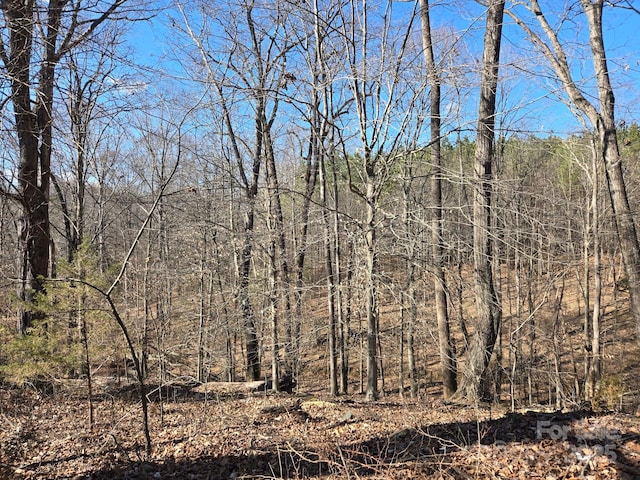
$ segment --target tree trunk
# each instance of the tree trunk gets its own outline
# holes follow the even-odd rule
[[[407,273],[406,280],[402,297],[400,352],[400,387],[404,392],[404,332],[406,327],[406,339],[407,363],[410,386],[410,397],[415,398],[418,394],[418,384],[415,353],[415,324],[417,320],[416,275],[416,262],[415,258],[416,250],[416,233],[412,229],[411,212],[413,205],[411,197],[413,174],[412,163],[407,163],[403,175],[403,204],[402,219],[404,226],[404,241],[406,245],[406,258],[405,265]]]
[[[43,280],[49,276],[50,250],[49,198],[53,93],[54,71],[57,60],[55,53],[57,34],[61,13],[60,8],[50,4],[46,25],[47,37],[53,43],[45,48],[39,74],[39,84],[32,100],[32,83],[33,39],[35,32],[34,12],[35,6],[33,1],[18,2],[3,2],[2,7],[9,32],[9,52],[3,51],[8,76],[11,83],[11,101],[13,106],[19,150],[18,185],[17,198],[22,208],[22,215],[19,221],[18,243],[20,264],[20,283],[18,293],[19,299],[28,304],[33,302],[37,294],[44,291]],[[35,321],[45,316],[41,313],[22,307],[18,315],[17,330],[24,335]]]
[[[14,128],[19,149],[19,161],[17,179],[18,188],[16,194],[11,196],[20,206],[18,257],[20,261],[18,296],[25,304],[32,303],[38,294],[44,293],[44,280],[52,273],[55,257],[52,253],[53,245],[50,229],[49,209],[51,174],[52,137],[54,102],[55,71],[60,59],[91,36],[100,25],[107,21],[123,2],[118,0],[104,4],[104,10],[94,12],[96,17],[92,18],[88,7],[61,1],[54,1],[41,4],[32,0],[4,2],[0,3],[5,31],[4,41],[0,43],[0,56],[11,90],[10,99],[15,121]],[[45,315],[29,307],[22,306],[18,315],[17,329],[20,334],[25,334],[34,321],[44,319]],[[62,22],[63,15],[69,15],[69,22]]]
[[[567,57],[558,36],[557,29],[549,24],[537,0],[531,0],[530,11],[534,14],[548,41],[547,43],[521,19],[511,11],[510,15],[540,49],[550,63],[563,86],[570,102],[581,115],[588,118],[599,139],[599,147],[605,166],[607,185],[612,206],[614,219],[630,293],[630,308],[635,322],[637,342],[640,343],[640,249],[634,220],[627,193],[621,156],[619,150],[615,117],[615,98],[608,71],[608,64],[604,44],[602,18],[605,0],[581,0],[581,4],[587,20],[599,102],[599,109],[591,102],[574,81]]]
[[[592,163],[591,222],[591,229],[593,241],[593,273],[594,279],[593,302],[593,307],[591,316],[590,337],[587,345],[589,358],[588,367],[585,383],[585,400],[590,400],[594,398],[597,386],[601,376],[601,352],[600,333],[602,282],[601,252],[600,229],[599,224],[600,220],[599,197],[598,192],[599,184],[598,165],[599,157],[594,144],[593,147]],[[584,310],[589,311],[589,305],[587,304]]]
[[[346,394],[348,390],[350,347],[352,305],[353,287],[352,289],[354,271],[353,264],[353,241],[349,240],[349,249],[346,256],[347,258],[346,273],[343,283],[339,270],[337,275],[340,280],[340,304],[344,303],[344,310],[341,314],[340,335],[341,342],[340,343],[340,390],[342,394]],[[337,208],[337,196],[336,199],[336,207],[334,215],[334,237],[337,246],[339,244],[341,237],[339,233],[339,222]],[[332,163],[332,168],[335,192],[337,192],[337,177],[335,169],[335,163]],[[339,267],[339,258],[336,263]],[[341,294],[344,287],[344,295]]]
[[[308,240],[309,212],[315,187],[318,168],[317,162],[308,161],[305,173],[305,190],[301,214],[299,239],[299,245],[294,259],[295,269],[295,280],[294,309],[291,316],[291,320],[287,326],[287,346],[285,350],[285,358],[286,368],[290,373],[297,374],[299,368],[300,348],[300,335],[302,314],[302,298],[304,283],[304,270]]]
[[[330,214],[328,209],[326,167],[324,159],[324,153],[318,151],[319,144],[314,147],[315,154],[319,156],[319,172],[320,204],[322,212],[323,241],[325,253],[325,264],[327,288],[327,298],[329,318],[328,317],[329,326],[328,340],[329,352],[329,385],[330,395],[335,396],[338,394],[338,360],[337,341],[338,317],[337,312],[340,306],[337,302],[338,298],[337,291],[339,287],[337,283],[334,268],[334,245],[332,241],[331,230],[331,223]]]
[[[270,291],[272,308],[273,367],[272,372],[273,376],[272,381],[273,389],[277,391],[279,384],[279,356],[280,345],[277,338],[278,334],[278,325],[281,315],[284,314],[287,326],[291,324],[292,313],[290,291],[290,272],[287,258],[286,239],[280,191],[275,157],[270,130],[270,124],[267,120],[263,109],[260,119],[265,154],[268,192],[269,228],[272,236],[270,251],[272,291]],[[286,372],[289,376],[293,372]]]
[[[377,364],[378,358],[377,354],[378,338],[378,316],[377,293],[376,287],[378,270],[376,226],[376,197],[375,192],[376,178],[371,158],[367,159],[366,222],[365,240],[366,244],[366,302],[367,324],[367,370],[366,399],[371,402],[379,397],[378,386],[378,368]]]
[[[253,211],[252,207],[247,207],[248,209],[245,215],[244,229],[245,233],[243,245],[237,256],[237,261],[239,282],[237,296],[239,302],[241,307],[244,324],[246,356],[246,375],[245,380],[250,381],[255,381],[260,379],[261,373],[261,368],[258,339],[257,334],[255,317],[249,293],[250,274],[252,254],[251,233],[253,229]]]
[[[276,255],[275,239],[271,239],[268,249],[268,264],[269,290],[268,294],[271,311],[272,366],[271,370],[272,380],[272,390],[279,393],[280,369],[280,348],[278,336],[278,332],[280,316],[280,301],[279,297],[280,293]],[[271,229],[273,227],[271,218],[269,222]]]
[[[608,72],[607,60],[604,45],[602,21],[603,7],[603,0],[593,1],[581,0],[589,24],[590,40],[596,74],[600,107],[600,115],[598,121],[594,122],[600,138],[602,153],[606,168],[606,174],[622,256],[628,280],[632,313],[635,321],[637,341],[640,345],[640,246],[637,236],[636,228],[629,202],[623,173],[622,160],[619,152],[615,119],[615,99]]]
[[[242,224],[242,232],[236,232],[236,242],[234,256],[236,272],[238,282],[236,294],[236,302],[240,307],[242,314],[245,340],[246,360],[245,380],[259,380],[261,375],[261,364],[256,326],[256,321],[249,291],[251,269],[253,253],[253,236],[255,220],[255,204],[257,195],[262,157],[261,152],[262,140],[259,133],[255,144],[259,147],[257,152],[254,152],[251,171],[246,173],[244,162],[232,122],[230,114],[221,85],[216,82],[215,86],[218,92],[226,129],[231,143],[231,148],[241,182],[244,204],[244,208]]]
[[[466,403],[474,403],[481,400],[481,393],[489,391],[486,374],[500,327],[501,309],[493,278],[493,264],[494,260],[491,237],[492,189],[496,94],[498,82],[498,72],[504,8],[505,4],[504,0],[490,0],[488,8],[484,44],[483,64],[475,159],[475,184],[473,217],[474,223],[473,228],[476,312],[477,318],[474,332],[471,336],[467,359],[460,385],[451,400]]]
[[[417,398],[419,391],[418,371],[417,367],[415,347],[415,327],[417,320],[417,297],[415,287],[411,286],[409,290],[409,303],[410,301],[407,340],[407,357],[410,381],[410,392],[411,398]]]
[[[423,47],[430,87],[430,119],[431,137],[430,141],[431,155],[431,198],[432,218],[431,222],[433,250],[432,261],[436,313],[438,329],[439,349],[443,386],[443,393],[445,400],[454,394],[457,388],[457,376],[456,360],[450,332],[447,304],[446,285],[444,266],[442,182],[441,134],[441,125],[440,108],[441,98],[440,77],[434,57],[429,6],[428,0],[421,0],[422,37]]]
[[[207,319],[206,282],[206,264],[208,253],[208,245],[207,230],[205,226],[202,233],[202,243],[199,273],[199,309],[198,316],[199,322],[198,331],[197,354],[197,373],[196,377],[198,382],[202,382],[206,381],[205,370],[204,366],[205,362],[205,344]]]
[[[590,280],[591,274],[590,261],[590,251],[591,237],[593,234],[593,223],[595,219],[595,213],[593,202],[593,192],[590,201],[587,201],[587,207],[585,213],[583,243],[583,277],[581,290],[585,306],[583,324],[584,346],[584,363],[585,383],[584,394],[585,400],[588,400],[590,389],[590,373],[592,369],[591,363],[592,359],[592,321],[590,308],[591,302],[591,293]],[[580,289],[580,278],[577,282]],[[578,313],[580,313],[580,305],[578,305]],[[592,186],[592,190],[598,187]]]

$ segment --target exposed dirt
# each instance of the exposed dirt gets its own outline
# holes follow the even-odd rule
[[[483,406],[474,408],[446,405],[430,396],[415,401],[389,396],[374,404],[366,403],[358,396],[336,400],[294,395],[248,394],[239,396],[205,395],[184,391],[163,392],[171,400],[160,402],[157,394],[150,407],[153,454],[145,459],[139,406],[131,397],[130,389],[103,395],[95,401],[95,427],[90,430],[87,401],[78,395],[59,393],[52,397],[29,391],[0,389],[0,477],[10,479],[144,479],[336,478],[546,479],[640,479],[640,418],[630,414],[578,411],[569,413],[538,411],[508,413],[502,408]]]

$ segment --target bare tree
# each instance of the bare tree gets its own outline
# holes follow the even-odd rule
[[[599,142],[598,149],[606,168],[606,179],[627,278],[631,300],[631,309],[635,322],[637,339],[640,343],[640,245],[638,241],[636,227],[626,188],[622,158],[620,154],[615,116],[615,97],[610,77],[603,33],[603,12],[608,3],[603,0],[581,0],[580,3],[589,32],[589,41],[595,73],[595,87],[598,93],[598,104],[594,103],[576,79],[565,48],[559,36],[558,27],[552,26],[537,0],[530,0],[521,4],[531,17],[527,20],[515,10],[507,12],[511,17],[524,31],[532,42],[541,52],[554,71],[571,106],[581,116],[587,119],[596,133]],[[533,28],[534,22],[538,24],[541,32]]]
[[[85,48],[69,52],[62,60],[61,68],[62,73],[56,87],[63,100],[67,121],[58,121],[57,130],[65,140],[58,147],[57,152],[68,152],[69,161],[60,164],[56,170],[61,174],[52,175],[52,182],[62,209],[64,227],[64,234],[67,244],[67,259],[72,262],[74,252],[79,248],[85,238],[86,224],[87,183],[100,148],[109,137],[110,128],[117,122],[119,116],[127,110],[128,105],[122,94],[122,85],[126,80],[113,81],[114,77],[120,77],[118,70],[119,64],[115,57],[118,43],[123,31],[115,27],[101,32],[103,41],[101,50],[90,45]],[[64,187],[71,182],[68,189]]]
[[[432,218],[431,225],[432,231],[433,265],[435,304],[438,329],[439,349],[445,399],[453,395],[457,387],[457,371],[455,354],[451,337],[449,323],[446,281],[444,267],[443,211],[442,188],[441,122],[441,78],[434,54],[433,41],[430,17],[429,0],[420,0],[423,48],[430,88],[430,119],[431,137],[429,142],[431,157],[431,198]]]
[[[474,169],[473,233],[476,315],[475,330],[471,337],[467,358],[459,386],[452,400],[472,403],[478,401],[487,389],[486,373],[499,332],[502,312],[493,276],[494,260],[492,234],[492,182],[493,176],[496,110],[496,100],[503,17],[505,0],[490,0],[487,7],[482,68]]]
[[[201,68],[206,88],[212,88],[224,118],[226,142],[231,161],[235,165],[237,182],[244,196],[242,225],[239,229],[236,264],[238,273],[238,301],[241,306],[245,323],[247,358],[247,379],[260,379],[260,359],[255,315],[249,292],[251,269],[253,259],[255,219],[261,170],[265,173],[268,217],[267,226],[270,232],[269,245],[266,250],[272,264],[270,271],[271,291],[269,295],[271,303],[273,374],[278,377],[280,359],[279,352],[281,345],[277,338],[281,316],[290,317],[292,308],[290,294],[290,270],[274,143],[274,127],[280,107],[280,92],[294,79],[286,68],[288,51],[293,47],[284,30],[288,12],[280,5],[266,7],[247,1],[238,12],[234,8],[231,20],[216,19],[216,13],[205,8],[201,10],[203,21],[196,32],[186,6],[181,7],[182,23],[196,50],[194,64]],[[226,35],[221,39],[213,34],[209,22],[226,22],[221,29]],[[252,119],[240,117],[252,112]],[[245,121],[254,128],[246,129]],[[272,385],[277,386],[278,382],[274,377]]]
[[[359,2],[353,0],[342,7],[343,36],[349,72],[349,88],[354,100],[359,145],[361,150],[356,157],[344,156],[348,160],[350,189],[365,203],[365,217],[362,226],[366,252],[366,276],[365,280],[367,327],[367,400],[375,400],[379,396],[378,382],[379,342],[378,333],[379,311],[378,286],[380,273],[378,235],[381,221],[379,207],[379,202],[393,165],[399,155],[398,148],[406,133],[413,106],[420,92],[408,93],[403,73],[407,67],[410,35],[417,12],[413,10],[407,23],[397,32],[392,27],[392,1],[378,5],[366,0]],[[360,189],[356,184],[353,175],[356,168],[362,176],[363,184]],[[370,14],[378,17],[376,23],[369,20]]]
[[[28,304],[33,301],[36,294],[43,291],[43,281],[50,274],[51,253],[51,238],[49,214],[49,203],[50,197],[55,75],[57,67],[64,56],[92,38],[105,21],[126,18],[132,11],[130,6],[137,3],[123,0],[102,3],[97,7],[91,2],[68,2],[64,0],[41,3],[34,0],[20,1],[11,0],[1,3],[3,40],[0,46],[0,60],[11,84],[10,95],[6,100],[10,103],[15,118],[14,129],[19,144],[18,190],[10,195],[22,208],[19,230],[19,245],[20,271],[19,298]],[[19,332],[24,333],[41,314],[23,306],[19,316],[17,326]]]

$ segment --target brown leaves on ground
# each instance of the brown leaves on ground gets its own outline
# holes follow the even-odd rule
[[[53,479],[57,478],[130,479],[348,478],[393,479],[421,478],[446,479],[640,479],[640,418],[622,414],[599,415],[585,411],[566,413],[531,412],[512,414],[497,409],[453,407],[434,400],[411,401],[387,397],[377,404],[366,403],[357,398],[334,400],[280,395],[250,394],[242,398],[193,395],[162,402],[157,399],[151,405],[151,429],[154,446],[152,457],[145,460],[139,406],[129,398],[104,396],[96,401],[96,427],[90,432],[86,399],[70,396],[45,397],[21,390],[0,391],[0,478],[33,479]]]

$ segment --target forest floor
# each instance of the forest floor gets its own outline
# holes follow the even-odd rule
[[[509,403],[464,407],[442,403],[442,385],[430,377],[417,400],[389,393],[373,404],[356,394],[334,398],[326,397],[326,360],[319,348],[306,358],[308,370],[297,394],[209,392],[176,385],[156,389],[150,385],[149,425],[153,447],[151,455],[146,457],[140,407],[133,385],[116,385],[109,377],[94,376],[94,423],[91,427],[85,382],[78,380],[58,380],[53,393],[42,393],[33,388],[18,388],[0,383],[0,479],[46,479],[210,479],[431,479],[456,480],[481,479],[593,479],[640,479],[640,356],[633,323],[627,313],[619,314],[621,300],[609,295],[604,303],[607,312],[602,325],[606,374],[601,393],[606,404],[621,411],[593,411],[578,404],[562,411],[535,405],[511,412]],[[582,372],[582,315],[576,302],[566,293],[562,316],[540,310],[536,325],[539,383],[549,382],[554,346],[563,345],[561,372]],[[424,356],[430,360],[428,372],[436,371],[437,345],[424,340]],[[533,401],[549,398],[548,389],[534,390]],[[571,391],[573,376],[567,376],[566,391]],[[397,378],[397,371],[388,370],[388,378]],[[579,291],[568,281],[567,292]],[[552,319],[563,318],[559,328]]]
[[[614,412],[530,410],[512,413],[502,406],[463,407],[445,404],[427,392],[419,401],[389,395],[372,404],[357,395],[335,399],[283,394],[204,395],[185,390],[166,391],[162,403],[156,393],[150,406],[150,427],[154,452],[145,459],[139,404],[131,398],[131,388],[100,395],[95,402],[94,428],[90,428],[88,402],[78,394],[60,392],[52,396],[30,391],[0,387],[0,479],[235,479],[246,478],[379,479],[640,479],[640,416]]]

